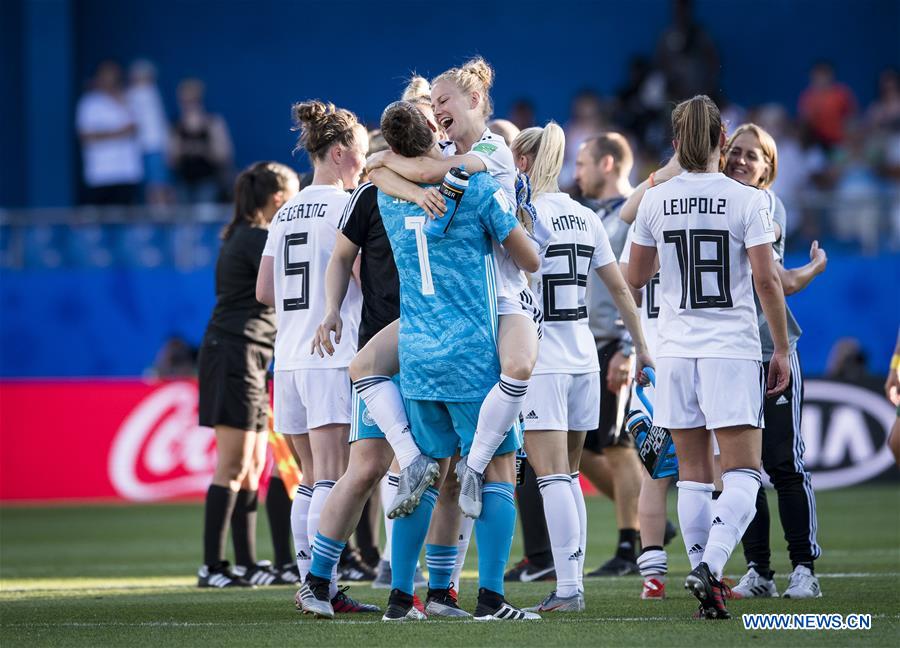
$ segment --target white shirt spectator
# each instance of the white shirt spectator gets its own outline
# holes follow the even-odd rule
[[[138,129],[138,139],[144,153],[165,153],[169,135],[169,128],[162,100],[157,86],[149,83],[132,84],[127,91],[127,100],[130,110],[136,121]]]
[[[82,139],[82,152],[84,167],[84,181],[90,187],[97,187],[121,184],[136,184],[141,182],[143,174],[142,158],[137,138],[134,134],[124,134],[120,136],[101,139]],[[99,135],[121,131],[136,122],[126,104],[105,93],[92,91],[87,93],[79,100],[76,118],[76,127],[81,136]]]

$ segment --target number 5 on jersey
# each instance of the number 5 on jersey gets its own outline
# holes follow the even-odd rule
[[[405,218],[405,229],[414,231],[416,239],[417,253],[421,278],[421,293],[424,295],[435,295],[430,266],[427,237],[424,232],[425,216],[409,216]]]
[[[284,241],[284,272],[285,276],[299,275],[299,279],[301,290],[301,296],[294,298],[284,298],[283,303],[283,311],[289,311],[304,310],[309,308],[308,294],[309,290],[309,261],[291,261],[292,252],[296,255],[300,250],[293,250],[299,246],[307,244],[308,238],[308,232],[300,232],[286,235]]]

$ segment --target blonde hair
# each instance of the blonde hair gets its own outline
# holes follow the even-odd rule
[[[354,143],[359,122],[356,116],[348,110],[336,107],[333,103],[325,103],[319,100],[294,103],[292,107],[292,114],[294,121],[294,130],[300,131],[296,150],[305,149],[314,162],[323,159],[333,144],[338,143],[349,147]]]
[[[485,119],[493,113],[493,107],[489,92],[493,85],[494,77],[494,69],[481,57],[476,57],[467,61],[460,67],[454,67],[440,74],[432,80],[432,85],[444,80],[452,81],[463,93],[478,92],[482,99],[482,112]]]
[[[559,192],[558,178],[562,168],[565,150],[565,136],[561,127],[553,121],[549,121],[545,127],[530,127],[520,132],[513,142],[511,148],[514,156],[524,155],[532,160],[527,174],[531,182],[532,190],[532,201],[541,194]],[[518,217],[524,223],[529,223],[531,219],[527,217],[520,206]]]
[[[761,178],[757,188],[764,189],[770,188],[777,176],[778,159],[776,142],[772,136],[763,128],[753,123],[746,123],[737,127],[734,132],[727,140],[724,151],[726,159],[737,138],[744,133],[750,133],[754,135],[759,142],[761,150],[769,168],[765,175]]]
[[[673,111],[671,117],[673,134],[678,143],[678,155],[682,168],[688,171],[701,172],[705,171],[711,155],[718,146],[720,137],[723,131],[720,111],[714,102],[706,95],[697,95],[678,104]]]
[[[427,79],[414,73],[408,82],[401,96],[401,100],[405,101],[418,105],[431,106],[431,87]]]

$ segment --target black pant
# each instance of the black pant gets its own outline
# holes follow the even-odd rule
[[[522,466],[525,477],[524,483],[516,488],[516,495],[519,511],[519,517],[522,528],[524,553],[529,562],[540,568],[550,567],[553,563],[552,551],[544,513],[543,501],[538,487],[536,474],[526,459]]]
[[[817,523],[815,497],[811,484],[810,474],[806,471],[803,461],[804,445],[800,430],[803,395],[803,383],[799,360],[796,351],[789,356],[791,368],[791,382],[782,396],[766,399],[764,406],[765,427],[763,431],[762,460],[764,469],[771,479],[777,493],[779,513],[792,564],[811,563],[822,553],[816,539]],[[757,496],[757,513],[743,537],[744,554],[748,564],[768,571],[770,563],[770,516],[765,490],[761,487]],[[764,363],[767,376],[769,365]]]

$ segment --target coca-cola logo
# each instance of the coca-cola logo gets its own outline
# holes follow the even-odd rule
[[[108,465],[110,480],[119,494],[128,499],[140,501],[153,501],[201,493],[209,486],[215,467],[215,445],[214,430],[198,426],[197,407],[198,396],[196,384],[189,382],[173,382],[160,387],[142,400],[124,420],[118,430],[111,448]]]

